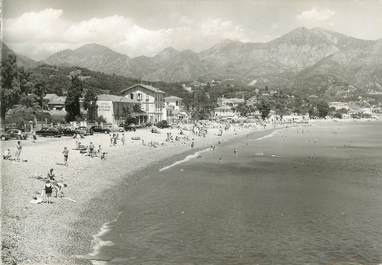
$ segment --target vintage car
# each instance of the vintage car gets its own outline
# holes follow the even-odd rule
[[[36,131],[36,135],[42,136],[45,137],[61,137],[62,135],[62,131],[60,129],[52,127],[48,128],[43,128],[40,130]]]

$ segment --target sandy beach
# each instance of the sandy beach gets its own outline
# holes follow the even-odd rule
[[[232,127],[222,136],[218,136],[218,129],[210,129],[206,137],[195,136],[195,147],[191,149],[190,145],[191,141],[185,143],[165,141],[167,132],[178,133],[178,129],[163,129],[160,134],[153,134],[148,128],[125,133],[127,143],[123,146],[120,141],[117,146],[110,146],[110,137],[106,134],[96,134],[80,140],[86,145],[92,142],[98,147],[99,143],[107,154],[107,160],[82,155],[76,150],[72,150],[75,146],[75,140],[70,137],[63,137],[59,139],[47,139],[39,138],[36,144],[29,140],[22,142],[23,147],[21,158],[28,162],[2,161],[2,216],[3,256],[5,264],[82,264],[87,262],[77,258],[73,255],[90,253],[92,237],[104,223],[110,221],[110,216],[115,216],[119,213],[110,205],[119,195],[106,192],[136,172],[152,164],[175,156],[190,150],[200,150],[214,144],[231,140],[236,137],[241,137],[253,132],[265,130],[262,128],[241,128]],[[68,187],[64,189],[65,198],[53,198],[53,204],[42,203],[38,204],[31,203],[32,198],[40,193],[44,184],[33,176],[41,175],[45,177],[50,167],[55,169],[56,178],[64,180]],[[69,149],[69,167],[60,165],[63,161],[62,150],[66,145]],[[12,141],[2,142],[2,152],[9,147],[14,152],[16,142]],[[133,135],[145,140],[146,145],[143,145],[141,140],[132,140]],[[151,141],[158,143],[159,147],[152,147],[147,145]],[[191,132],[187,131],[186,135],[192,138]],[[273,129],[273,126],[268,126],[267,130]]]

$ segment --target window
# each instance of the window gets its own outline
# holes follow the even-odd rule
[[[140,93],[138,93],[138,98],[137,96],[138,101],[141,101],[142,99],[142,94]]]
[[[134,97],[134,94],[132,93],[131,92],[130,97],[133,101]]]
[[[177,100],[176,102],[176,106],[180,105],[179,104]]]

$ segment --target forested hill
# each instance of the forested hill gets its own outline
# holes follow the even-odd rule
[[[71,84],[69,76],[70,72],[80,70],[81,72],[81,77],[83,81],[84,88],[92,88],[96,89],[98,93],[107,93],[119,95],[121,90],[138,83],[150,84],[166,92],[166,95],[173,95],[185,98],[189,97],[189,93],[182,88],[181,83],[150,82],[146,82],[141,80],[129,78],[113,74],[111,75],[100,72],[96,72],[85,68],[77,67],[62,67],[46,65],[42,65],[29,69],[37,79],[45,82],[47,86],[47,93],[55,93],[59,95],[63,95],[67,91]]]

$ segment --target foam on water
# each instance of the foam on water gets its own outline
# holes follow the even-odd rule
[[[106,246],[114,246],[114,243],[111,241],[103,240],[102,237],[106,234],[111,231],[112,227],[113,224],[117,222],[121,214],[121,212],[119,212],[116,218],[109,222],[104,223],[100,229],[98,233],[92,236],[93,238],[91,243],[92,247],[92,252],[86,255],[78,255],[77,258],[90,260],[91,261],[93,265],[105,265],[110,260],[98,257],[99,254],[101,249]]]
[[[180,160],[179,160],[169,165],[164,167],[159,170],[161,172],[171,168],[178,165],[189,161],[200,156],[201,153],[207,152],[211,150],[210,148],[207,148],[187,156],[184,159]],[[254,141],[260,141],[265,139],[270,138],[276,135],[281,130],[275,130],[270,133],[266,135],[255,139]]]
[[[198,157],[202,153],[206,152],[210,150],[210,148],[207,148],[200,151],[197,151],[196,153],[186,156],[184,159],[180,160],[177,161],[169,165],[164,167],[159,170],[161,172],[168,169],[180,164],[184,163]]]
[[[280,130],[275,130],[269,134],[266,135],[258,138],[253,141],[260,141],[265,139],[270,138],[274,136],[279,133]]]

